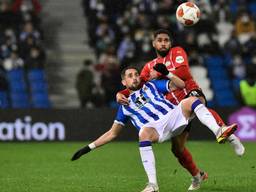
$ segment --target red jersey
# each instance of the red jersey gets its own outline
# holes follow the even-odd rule
[[[154,71],[153,66],[158,63],[162,63],[165,64],[168,70],[180,78],[185,82],[185,88],[181,89],[177,89],[173,91],[166,94],[166,99],[167,99],[172,102],[172,103],[177,104],[187,96],[192,90],[199,89],[199,87],[195,81],[194,80],[190,72],[187,56],[186,52],[180,47],[172,47],[166,57],[161,58],[157,58],[147,63],[143,68],[140,75],[142,80],[142,81],[146,82],[146,81],[150,80],[150,73],[152,69]],[[159,72],[158,74],[160,78],[162,76]]]

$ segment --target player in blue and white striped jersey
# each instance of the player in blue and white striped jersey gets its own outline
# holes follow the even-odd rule
[[[115,122],[121,124],[125,124],[129,118],[135,127],[139,130],[148,123],[152,121],[157,121],[161,119],[170,111],[174,109],[174,105],[164,98],[163,94],[169,91],[169,80],[154,80],[145,84],[144,84],[142,88],[133,92],[129,97],[129,105],[121,105],[118,110]]]
[[[142,86],[139,75],[139,71],[133,67],[128,67],[122,71],[122,84],[130,90],[129,105],[127,106],[120,106],[114,122],[110,130],[105,133],[92,143],[79,150],[73,155],[72,160],[76,160],[90,151],[111,141],[118,136],[125,123],[130,119],[139,132],[140,150],[141,159],[149,182],[143,192],[154,192],[159,190],[158,187],[156,174],[155,161],[154,155],[151,144],[153,142],[162,142],[172,137],[179,136],[188,123],[192,115],[195,114],[201,122],[205,125],[215,134],[218,141],[225,141],[236,129],[236,124],[225,127],[220,127],[216,122],[212,115],[204,105],[200,101],[197,97],[190,97],[183,100],[178,106],[172,105],[169,101],[165,99],[163,94],[171,89],[175,89],[175,87],[182,87],[185,83],[177,77],[172,78],[172,81],[168,80],[155,80],[148,82]]]

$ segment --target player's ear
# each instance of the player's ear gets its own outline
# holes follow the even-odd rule
[[[152,41],[152,45],[155,49],[156,44],[155,46],[155,40],[153,39]]]
[[[126,82],[123,78],[121,82],[123,86],[126,86]]]

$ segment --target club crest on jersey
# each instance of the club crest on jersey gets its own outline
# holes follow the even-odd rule
[[[169,61],[165,62],[165,65],[168,67],[171,63],[172,62]]]
[[[181,56],[177,56],[175,60],[176,63],[183,63],[184,62],[184,58]]]

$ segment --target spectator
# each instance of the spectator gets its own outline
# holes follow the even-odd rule
[[[25,41],[28,36],[30,35],[34,36],[32,37],[35,38],[36,41],[39,42],[41,37],[40,33],[36,29],[35,30],[33,25],[32,22],[28,21],[24,24],[22,32],[20,34],[20,39],[21,41]]]
[[[237,19],[235,22],[235,26],[236,34],[240,42],[243,44],[250,39],[255,31],[255,23],[254,21],[247,12],[243,12]]]
[[[29,34],[24,41],[20,42],[19,48],[20,46],[20,55],[23,59],[27,59],[30,53],[31,48],[37,45],[36,41],[35,40],[35,39],[32,34]]]
[[[12,28],[17,29],[18,23],[20,23],[20,16],[19,18],[18,14],[14,13],[11,9],[10,3],[7,2],[9,1],[3,0],[5,1],[0,1],[0,29],[1,27],[4,31],[7,28]]]
[[[120,87],[120,73],[119,66],[113,61],[108,63],[107,68],[102,75],[102,86],[105,92],[105,101],[108,106],[113,106],[114,108],[115,102],[115,97],[112,97],[119,91]]]
[[[42,49],[36,46],[32,47],[31,48],[29,54],[30,55],[26,58],[25,67],[29,69],[34,68],[44,68],[45,60],[45,54]]]
[[[3,66],[6,71],[9,71],[13,69],[22,67],[24,66],[24,62],[22,58],[21,59],[16,51],[13,51],[10,56],[10,57],[5,59],[3,63]]]
[[[32,11],[36,14],[39,14],[41,12],[42,8],[42,7],[39,1],[37,0],[14,0],[12,7],[12,8],[14,12],[18,12],[20,10],[27,10]]]
[[[10,57],[12,51],[17,51],[18,48],[15,42],[15,37],[8,35],[5,34],[5,36],[3,40],[5,42],[1,45],[0,50],[0,58],[4,59]]]
[[[134,41],[132,40],[130,35],[128,33],[123,39],[120,44],[118,48],[117,53],[118,58],[120,61],[121,65],[121,69],[124,68],[130,64],[133,60],[135,53],[136,48],[135,45]]]
[[[247,75],[246,79],[242,80],[240,83],[240,91],[241,99],[242,103],[246,105],[246,106],[255,107],[256,107],[256,69],[255,65],[251,65],[253,64],[249,65],[248,64],[247,71]]]
[[[246,70],[245,65],[243,62],[243,60],[241,56],[237,54],[237,56],[236,54],[233,58],[232,69],[232,74],[235,79],[244,79],[246,74]]]
[[[93,96],[92,91],[94,87],[93,72],[92,60],[86,60],[85,59],[83,68],[78,74],[76,80],[76,87],[78,94],[80,102],[80,106],[83,108],[89,108],[93,107],[93,102],[92,104]]]

